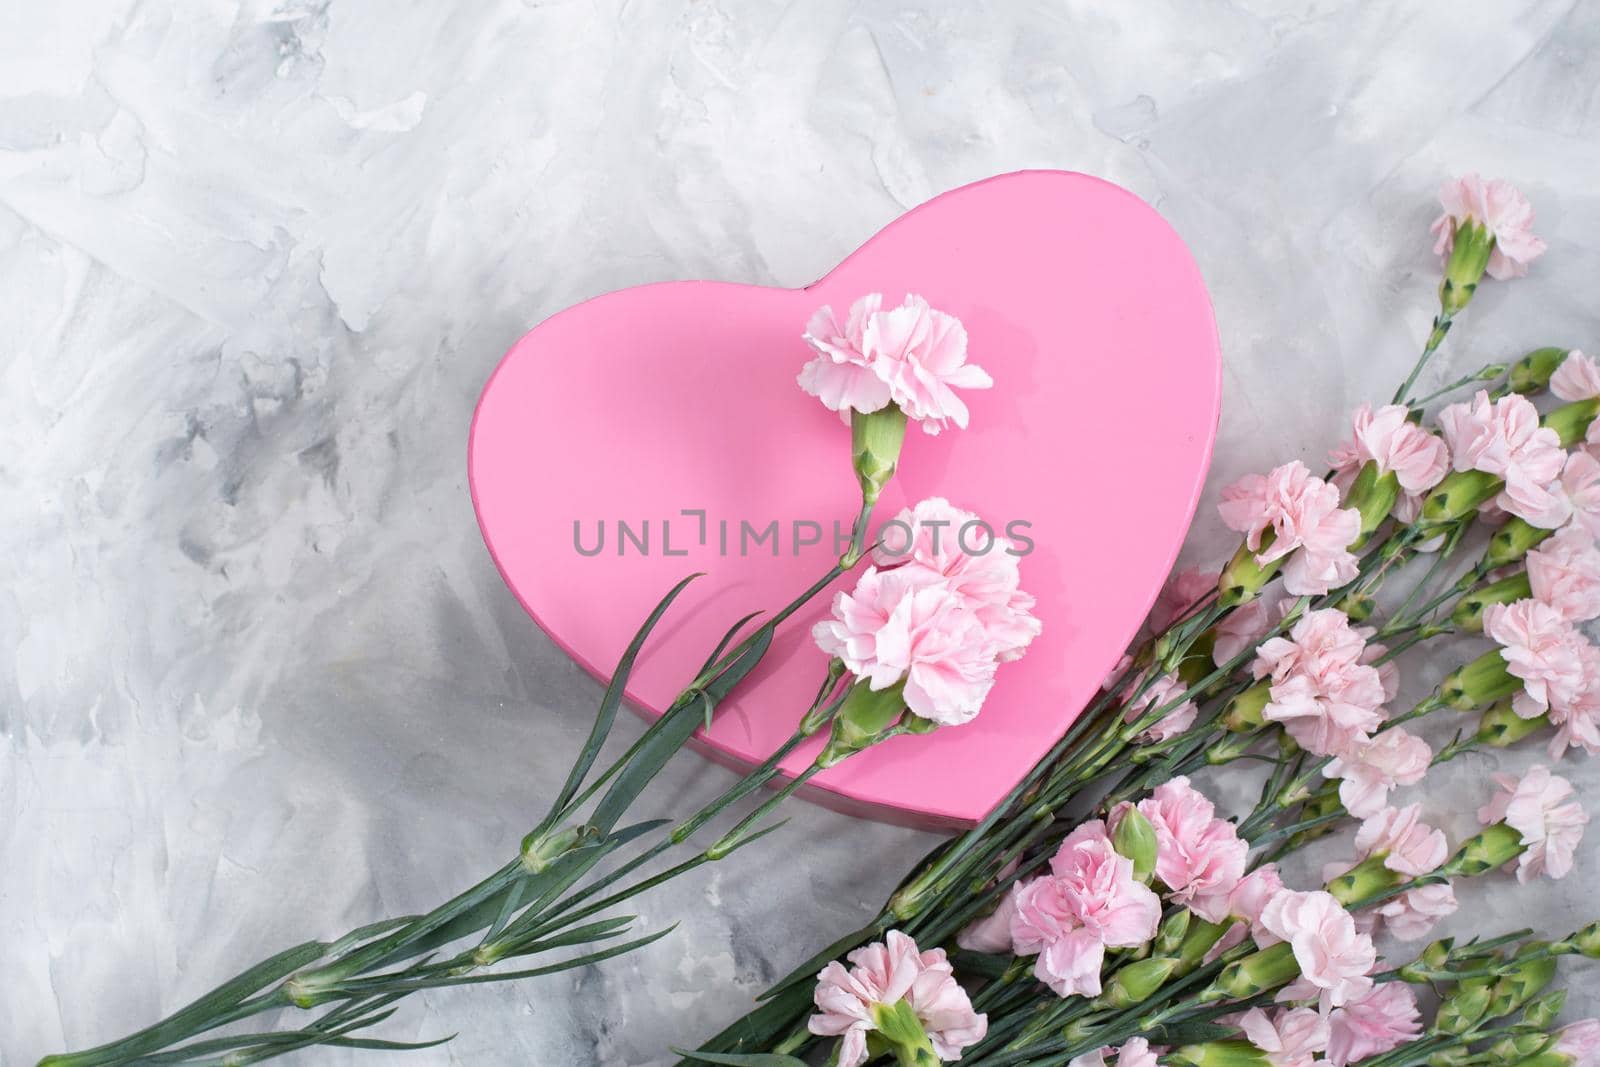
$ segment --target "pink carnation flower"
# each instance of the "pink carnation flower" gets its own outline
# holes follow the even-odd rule
[[[1578,746],[1590,754],[1600,754],[1600,648],[1583,639],[1579,649],[1585,682],[1576,694],[1551,708],[1550,718],[1557,728],[1548,749],[1551,759],[1561,758],[1569,747]]]
[[[1498,643],[1510,674],[1522,680],[1523,688],[1513,697],[1513,709],[1523,718],[1532,718],[1545,713],[1554,705],[1561,706],[1571,702],[1584,686],[1584,665],[1580,649],[1584,639],[1557,610],[1537,600],[1526,599],[1510,604],[1493,604],[1484,610],[1484,633]]]
[[[1520,833],[1524,851],[1518,858],[1516,870],[1518,881],[1524,884],[1544,872],[1554,879],[1563,878],[1572,868],[1574,852],[1582,837],[1588,818],[1575,798],[1575,791],[1566,779],[1552,774],[1547,767],[1538,764],[1520,779],[1502,773],[1492,776],[1499,790],[1478,813],[1479,821],[1485,825],[1503,822]]]
[[[1077,828],[1064,841],[1051,862],[1051,873],[1028,882],[1018,891],[1011,917],[1012,949],[1019,955],[1038,954],[1034,974],[1060,996],[1098,995],[1105,947],[1124,948],[1140,946],[1154,937],[1161,913],[1160,901],[1154,892],[1134,878],[1132,862],[1113,850],[1104,823],[1096,819]]]
[[[1591,451],[1578,450],[1568,454],[1558,480],[1551,488],[1550,494],[1553,501],[1549,511],[1532,524],[1549,529],[1566,522],[1582,527],[1591,537],[1600,538],[1600,462]],[[1600,425],[1600,419],[1591,424],[1590,434],[1592,438]]]
[[[1378,921],[1396,938],[1403,941],[1415,941],[1430,935],[1438,921],[1456,912],[1459,906],[1452,887],[1448,882],[1420,886],[1388,899],[1369,910],[1375,929]]]
[[[1323,1009],[1340,1006],[1365,996],[1373,986],[1369,973],[1377,961],[1371,938],[1358,931],[1354,919],[1332,895],[1323,891],[1301,892],[1286,890],[1271,898],[1263,912],[1262,923],[1274,934],[1291,945],[1302,978],[1281,990],[1277,999],[1291,1001],[1318,997]]]
[[[832,619],[817,623],[812,634],[823,652],[841,659],[852,674],[868,680],[875,691],[903,682],[905,704],[912,712],[942,725],[959,725],[976,717],[994,681],[998,650],[980,618],[943,583],[904,568],[887,572],[868,567],[852,592],[835,594]]]
[[[963,1049],[981,1040],[987,1031],[987,1015],[974,1012],[969,997],[954,978],[943,948],[920,952],[913,939],[898,931],[889,931],[884,942],[867,945],[849,954],[849,970],[835,960],[819,973],[814,1002],[819,1012],[808,1019],[809,1032],[824,1037],[840,1037],[837,1067],[858,1067],[868,1060],[867,1034],[877,1028],[872,1008],[906,1002],[914,1009],[941,1060],[958,1060]]]
[[[890,401],[890,386],[874,369],[872,358],[866,353],[864,335],[867,322],[881,310],[882,294],[874,293],[860,298],[851,306],[847,320],[840,324],[830,306],[824,306],[813,314],[802,337],[818,355],[803,367],[798,379],[802,389],[821,400],[826,407],[847,416],[851,410],[868,413],[883,409]]]
[[[957,946],[972,952],[988,954],[1012,953],[1014,949],[1011,934],[1012,918],[1016,912],[1018,894],[1023,884],[1014,881],[993,912],[974,921],[960,931],[957,936]]]
[[[1136,809],[1152,823],[1157,841],[1155,875],[1167,889],[1174,901],[1184,905],[1209,922],[1221,922],[1229,915],[1229,897],[1244,875],[1249,844],[1239,838],[1233,824],[1215,817],[1213,803],[1190,785],[1188,778],[1180,775],[1158,786],[1150,796],[1139,802]],[[1113,820],[1119,820],[1124,807],[1113,814]]]
[[[1443,212],[1430,227],[1436,238],[1435,253],[1445,257],[1451,252],[1455,230],[1469,221],[1483,225],[1495,239],[1485,272],[1493,279],[1505,280],[1526,275],[1529,264],[1546,250],[1545,242],[1533,233],[1534,213],[1531,203],[1514,185],[1502,179],[1484,180],[1473,172],[1444,183],[1439,193]]]
[[[931,434],[937,434],[951,422],[965,429],[969,410],[954,389],[991,387],[993,379],[977,365],[967,363],[967,335],[959,319],[931,308],[921,296],[908,295],[901,306],[884,309],[882,295],[873,293],[856,300],[842,325],[827,305],[813,315],[803,337],[818,355],[801,370],[799,385],[832,410],[873,412],[893,402]]]
[[[1115,1056],[1116,1067],[1156,1067],[1159,1061],[1156,1052],[1144,1037],[1134,1037],[1118,1048],[1107,1046],[1081,1054],[1068,1061],[1067,1067],[1106,1067],[1106,1056]]]
[[[1354,412],[1352,419],[1352,436],[1330,454],[1330,464],[1336,472],[1335,483],[1345,493],[1366,463],[1374,462],[1380,474],[1395,474],[1406,503],[1404,510],[1409,513],[1419,508],[1422,496],[1438,484],[1450,469],[1449,451],[1442,440],[1409,420],[1409,409],[1403,405],[1386,405],[1373,411],[1370,405],[1363,405]]]
[[[1382,854],[1384,866],[1391,871],[1413,878],[1429,874],[1440,866],[1450,853],[1444,833],[1420,821],[1421,805],[1413,804],[1403,808],[1386,808],[1363,822],[1355,838],[1355,850],[1362,859]]]
[[[1478,470],[1505,480],[1505,487],[1493,501],[1499,508],[1536,525],[1549,520],[1553,484],[1561,473],[1565,458],[1557,431],[1540,426],[1538,410],[1524,397],[1513,393],[1492,402],[1486,390],[1479,390],[1471,402],[1449,405],[1439,413],[1438,421],[1457,471]]]
[[[1294,624],[1287,637],[1270,638],[1260,646],[1252,671],[1257,679],[1270,679],[1270,699],[1262,714],[1267,720],[1281,723],[1300,746],[1317,755],[1338,755],[1372,733],[1383,721],[1381,707],[1387,697],[1380,671],[1366,663],[1366,630],[1351,627],[1345,613],[1331,608],[1309,612]]]
[[[1560,1031],[1552,1051],[1569,1058],[1571,1067],[1600,1067],[1600,1020],[1589,1018],[1570,1024]]]
[[[1330,1031],[1326,1057],[1331,1067],[1346,1067],[1351,1063],[1386,1053],[1412,1040],[1421,1033],[1421,1019],[1414,992],[1406,982],[1395,981],[1377,984],[1366,995],[1332,1011],[1328,1017]]]
[[[1529,552],[1525,560],[1533,598],[1553,608],[1567,621],[1577,623],[1600,617],[1600,553],[1591,534],[1580,526],[1566,526]]]
[[[1191,567],[1173,573],[1161,591],[1147,619],[1149,631],[1154,634],[1163,633],[1175,622],[1183,617],[1204,598],[1216,590],[1220,571]]]
[[[1600,367],[1581,351],[1571,350],[1552,374],[1549,383],[1550,392],[1562,401],[1573,402],[1600,397]]]
[[[910,577],[922,572],[943,582],[982,620],[1002,662],[1016,660],[1041,631],[1043,625],[1031,613],[1037,601],[1020,588],[1020,559],[1011,540],[997,534],[977,514],[954,507],[946,498],[930,497],[902,511],[882,527],[873,557],[881,567],[905,569]]]
[[[1341,801],[1349,813],[1358,818],[1367,818],[1382,810],[1392,789],[1398,786],[1409,786],[1421,781],[1431,765],[1432,751],[1425,741],[1396,726],[1379,732],[1369,739],[1357,740],[1323,768],[1324,777],[1340,779],[1339,793]]]
[[[1245,543],[1263,565],[1294,554],[1284,566],[1284,588],[1293,595],[1320,595],[1351,580],[1357,572],[1357,559],[1347,549],[1360,533],[1360,515],[1355,509],[1341,509],[1338,488],[1312,475],[1302,462],[1294,461],[1263,475],[1248,475],[1223,490],[1219,512],[1226,526],[1245,535]],[[1272,532],[1271,544],[1264,544],[1264,533]]]
[[[1189,688],[1175,673],[1169,672],[1156,679],[1128,705],[1124,718],[1129,724],[1137,721],[1153,708],[1165,707]],[[1181,734],[1192,726],[1198,714],[1198,706],[1191,700],[1183,700],[1140,735],[1145,741],[1162,741]],[[1132,691],[1137,693],[1144,682],[1142,677],[1135,680]]]
[[[1310,1067],[1316,1061],[1316,1054],[1327,1047],[1330,1036],[1329,1024],[1318,1011],[1308,1008],[1280,1009],[1270,1013],[1260,1008],[1252,1008],[1234,1020],[1251,1044],[1265,1054],[1270,1067]]]

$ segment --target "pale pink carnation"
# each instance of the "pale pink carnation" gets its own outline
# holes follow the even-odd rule
[[[1568,1025],[1559,1032],[1552,1051],[1569,1059],[1571,1067],[1600,1067],[1600,1020],[1589,1018]]]
[[[1442,480],[1450,468],[1449,451],[1442,440],[1408,419],[1409,409],[1403,405],[1386,405],[1375,410],[1364,404],[1353,413],[1351,437],[1330,454],[1330,464],[1336,472],[1335,483],[1346,494],[1364,464],[1374,462],[1380,475],[1395,473],[1401,491],[1395,507],[1396,518],[1407,523],[1415,518],[1424,495]]]
[[[880,312],[883,295],[873,292],[853,302],[845,323],[839,323],[830,306],[823,306],[812,315],[803,337],[818,355],[801,370],[798,382],[806,392],[819,398],[828,409],[848,415],[851,410],[868,413],[883,409],[890,401],[890,385],[874,370],[872,358],[866,353],[864,335],[868,320]]]
[[[1495,240],[1485,269],[1490,278],[1505,280],[1526,275],[1529,264],[1546,250],[1546,243],[1533,233],[1534,211],[1530,202],[1515,186],[1503,179],[1484,180],[1474,172],[1443,184],[1439,194],[1443,211],[1430,228],[1436,237],[1435,253],[1447,258],[1452,248],[1455,229],[1469,221],[1483,225]]]
[[[1252,669],[1256,679],[1270,679],[1270,698],[1262,713],[1267,720],[1281,723],[1300,746],[1317,755],[1338,755],[1370,735],[1383,721],[1381,707],[1385,700],[1383,677],[1377,668],[1365,663],[1367,630],[1350,627],[1348,616],[1334,608],[1307,612],[1286,635],[1269,639],[1260,646]]]
[[[1432,752],[1425,741],[1396,726],[1379,732],[1369,739],[1356,741],[1322,769],[1324,777],[1340,779],[1339,796],[1347,811],[1356,818],[1365,818],[1377,813],[1386,805],[1390,791],[1396,787],[1413,785],[1422,780],[1431,765]]]
[[[1559,478],[1550,491],[1552,502],[1548,511],[1532,524],[1548,529],[1565,522],[1581,527],[1592,537],[1600,538],[1600,462],[1591,451],[1581,449],[1568,453]],[[1600,432],[1600,418],[1590,428],[1591,437]]]
[[[967,363],[967,334],[959,319],[931,308],[922,297],[912,294],[901,306],[877,312],[868,319],[863,334],[864,347],[875,372],[888,384],[893,401],[928,433],[937,434],[951,422],[962,429],[968,425],[968,410],[955,388],[978,389],[992,387],[993,379],[976,364]]]
[[[1416,1038],[1422,1031],[1421,1019],[1415,995],[1410,986],[1401,980],[1376,984],[1368,994],[1333,1010],[1328,1017],[1330,1031],[1326,1057],[1331,1067],[1346,1067],[1351,1063],[1386,1053]]]
[[[1318,1053],[1327,1047],[1330,1035],[1329,1024],[1318,1011],[1309,1008],[1279,1009],[1270,1013],[1260,1008],[1252,1008],[1234,1020],[1250,1043],[1264,1054],[1270,1067],[1311,1067]]]
[[[1549,521],[1553,485],[1560,475],[1565,458],[1557,431],[1540,426],[1538,410],[1524,397],[1514,393],[1491,401],[1487,392],[1480,389],[1472,401],[1448,405],[1437,418],[1456,471],[1478,470],[1505,480],[1505,487],[1493,501],[1498,507],[1535,525]]]
[[[1173,573],[1162,589],[1148,617],[1148,628],[1153,635],[1163,633],[1175,622],[1182,618],[1203,599],[1216,590],[1219,574],[1218,570],[1190,567]]]
[[[891,1006],[903,1000],[915,1011],[942,1061],[958,1060],[963,1049],[981,1040],[987,1031],[987,1015],[974,1012],[969,997],[955,979],[943,948],[920,952],[913,939],[898,931],[889,931],[884,942],[870,944],[849,953],[850,969],[835,960],[819,973],[814,1002],[819,1012],[808,1019],[809,1032],[824,1037],[840,1037],[837,1067],[858,1067],[868,1060],[867,1034],[876,1029],[872,1011],[874,1005]]]
[[[1017,896],[1022,884],[1014,881],[993,912],[974,921],[960,931],[957,936],[958,946],[969,951],[988,954],[1010,953],[1014,951],[1011,930],[1012,917],[1016,914]]]
[[[942,725],[959,725],[976,717],[994,681],[998,650],[982,621],[944,583],[905,568],[883,572],[869,566],[852,592],[835,594],[833,618],[817,623],[812,632],[821,651],[841,659],[852,674],[867,680],[875,691],[903,682],[906,706],[914,713]]]
[[[1449,843],[1442,831],[1421,822],[1421,808],[1418,803],[1401,808],[1386,808],[1364,821],[1358,831],[1354,843],[1357,854],[1364,859],[1382,853],[1384,866],[1391,871],[1413,878],[1429,874],[1440,866],[1449,854]]]
[[[1524,850],[1517,860],[1516,874],[1519,882],[1525,883],[1545,872],[1553,879],[1563,878],[1572,868],[1574,852],[1583,835],[1588,817],[1576,800],[1575,791],[1567,780],[1551,773],[1547,767],[1538,764],[1520,779],[1502,773],[1492,776],[1499,790],[1478,812],[1479,821],[1486,825],[1503,822],[1520,834]]]
[[[1018,890],[1010,917],[1012,950],[1020,955],[1038,954],[1034,974],[1060,996],[1099,994],[1104,947],[1127,948],[1143,945],[1154,937],[1161,913],[1160,901],[1154,892],[1134,878],[1132,862],[1113,850],[1103,822],[1096,820],[1081,825],[1065,839],[1051,862],[1051,873],[1028,882]]]
[[[1553,608],[1569,622],[1580,623],[1600,617],[1600,553],[1591,534],[1580,526],[1566,526],[1528,552],[1526,562],[1529,583],[1535,599]]]
[[[1557,610],[1535,599],[1525,599],[1509,604],[1494,604],[1485,609],[1483,620],[1484,633],[1502,646],[1500,651],[1510,674],[1522,680],[1523,688],[1513,697],[1513,709],[1523,718],[1532,718],[1574,700],[1584,684],[1584,665],[1580,649],[1585,640]]]
[[[1392,936],[1403,941],[1415,941],[1429,935],[1440,920],[1456,912],[1459,906],[1452,887],[1449,883],[1436,883],[1417,887],[1390,898],[1368,910],[1375,922],[1380,921]]]
[[[1278,999],[1291,1001],[1318,997],[1323,1009],[1341,1006],[1366,995],[1373,985],[1369,974],[1377,959],[1371,939],[1358,931],[1354,919],[1332,895],[1323,891],[1300,892],[1286,890],[1274,896],[1263,911],[1262,924],[1274,934],[1290,944],[1302,977],[1279,992]]]
[[[880,567],[906,571],[913,576],[920,570],[943,581],[981,620],[994,643],[1001,662],[1017,660],[1043,627],[1031,613],[1037,601],[1020,588],[1020,558],[1012,541],[995,533],[977,514],[955,507],[945,498],[931,497],[903,510],[881,528],[874,558]]]
[[[1321,595],[1352,580],[1357,572],[1357,559],[1347,549],[1360,533],[1360,514],[1354,509],[1341,509],[1337,487],[1311,475],[1303,463],[1295,460],[1264,475],[1249,474],[1223,490],[1219,511],[1226,526],[1245,535],[1245,543],[1263,565],[1293,554],[1284,567],[1284,588],[1293,595]],[[1274,538],[1265,546],[1263,535],[1270,530]]]
[[[1144,691],[1128,704],[1125,721],[1131,723],[1137,721],[1152,709],[1166,706],[1174,699],[1186,692],[1189,687],[1175,673],[1169,672],[1155,679]],[[1192,726],[1198,714],[1198,706],[1191,700],[1184,700],[1141,734],[1142,739],[1149,741],[1162,741],[1183,733]],[[1133,691],[1137,693],[1143,681],[1142,677],[1134,682]]]
[[[1294,601],[1275,592],[1275,587],[1271,587],[1256,599],[1235,608],[1214,626],[1213,662],[1218,666],[1223,666],[1259,643],[1284,615],[1285,611]]]
[[[1569,747],[1578,746],[1591,755],[1600,754],[1600,648],[1584,639],[1579,650],[1585,681],[1578,691],[1558,705],[1552,706],[1550,716],[1557,729],[1550,742],[1548,749],[1551,759],[1561,758]]]
[[[1550,377],[1549,386],[1551,393],[1561,400],[1575,402],[1600,397],[1600,368],[1595,361],[1578,350],[1571,350]]]
[[[1249,845],[1239,837],[1233,824],[1215,817],[1214,805],[1190,784],[1188,778],[1180,775],[1155,788],[1150,796],[1137,803],[1137,809],[1153,825],[1157,843],[1155,874],[1177,903],[1184,904],[1208,922],[1221,922],[1229,915],[1229,897],[1244,875]],[[1120,811],[1113,814],[1113,819],[1120,818]]]
[[[1141,1037],[1132,1037],[1116,1050],[1116,1067],[1157,1067],[1159,1061],[1156,1052],[1149,1044],[1148,1039]]]

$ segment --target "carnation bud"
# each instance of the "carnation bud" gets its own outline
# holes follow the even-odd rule
[[[1205,757],[1208,764],[1214,766],[1224,765],[1243,757],[1253,746],[1257,738],[1248,734],[1236,733],[1225,737],[1206,748]]]
[[[1510,674],[1506,662],[1498,649],[1492,649],[1450,674],[1440,683],[1440,693],[1445,706],[1464,711],[1471,710],[1515,693],[1522,688],[1521,680]]]
[[[1180,970],[1185,973],[1199,965],[1232,925],[1230,920],[1214,924],[1195,915],[1188,925],[1177,951],[1178,956],[1182,964]]]
[[[1515,1011],[1544,989],[1556,975],[1557,961],[1553,956],[1542,956],[1537,958],[1514,961],[1513,967],[1501,976],[1493,987],[1487,1013],[1492,1017],[1500,1017]],[[1525,946],[1524,952],[1531,948],[1548,949],[1548,943],[1535,942]]]
[[[1454,943],[1454,938],[1442,938],[1432,942],[1418,955],[1417,959],[1398,970],[1401,980],[1414,984],[1423,984],[1431,982],[1448,963]]]
[[[1600,920],[1589,924],[1582,928],[1570,937],[1567,941],[1579,952],[1586,957],[1592,959],[1600,959]]]
[[[1161,1058],[1162,1063],[1190,1067],[1268,1067],[1267,1055],[1245,1040],[1221,1040],[1179,1047]]]
[[[1428,1067],[1460,1067],[1472,1059],[1470,1052],[1465,1048],[1459,1046],[1439,1050],[1430,1055],[1427,1061]]]
[[[902,682],[881,690],[873,690],[866,679],[860,679],[851,687],[833,720],[829,740],[815,760],[820,767],[831,767],[880,740],[883,732],[892,727],[905,710]]]
[[[1600,413],[1600,396],[1573,402],[1551,410],[1541,420],[1541,425],[1556,431],[1560,438],[1561,447],[1566,448],[1584,440],[1589,426]]]
[[[535,831],[528,834],[523,840],[521,847],[521,864],[528,873],[535,874],[541,873],[562,856],[578,847],[585,838],[595,834],[595,829],[586,825],[566,827],[556,831]]]
[[[1492,570],[1521,560],[1529,550],[1550,536],[1554,531],[1534,526],[1522,518],[1513,516],[1492,535],[1484,556],[1484,567]]]
[[[1503,748],[1510,746],[1549,724],[1548,716],[1544,714],[1531,718],[1524,718],[1513,709],[1511,701],[1502,699],[1483,712],[1476,735],[1476,741],[1491,747]]]
[[[1253,551],[1243,542],[1218,577],[1218,604],[1223,607],[1234,607],[1253,601],[1264,586],[1277,572],[1283,561],[1282,557],[1265,564],[1258,563],[1257,553],[1266,550],[1272,542],[1275,534],[1269,529],[1262,533],[1258,551]]]
[[[1115,851],[1132,862],[1134,877],[1141,882],[1148,885],[1152,877],[1156,860],[1157,842],[1153,825],[1137,808],[1129,806],[1123,810],[1112,833],[1112,844]]]
[[[1564,1007],[1567,997],[1567,990],[1559,989],[1544,994],[1529,1001],[1523,1011],[1521,1022],[1526,1025],[1542,1029],[1550,1027],[1557,1019]]]
[[[1170,955],[1178,951],[1183,942],[1190,924],[1194,920],[1193,913],[1184,908],[1172,913],[1161,922],[1153,946],[1153,951],[1159,955]]]
[[[1553,1036],[1542,1033],[1525,1033],[1502,1038],[1487,1049],[1491,1062],[1508,1065],[1519,1065],[1533,1057],[1537,1057],[1553,1043]]]
[[[1452,221],[1452,246],[1445,268],[1439,294],[1442,311],[1445,317],[1453,316],[1468,305],[1486,269],[1494,244],[1494,236],[1483,223],[1469,217]]]
[[[1402,876],[1386,867],[1383,855],[1372,855],[1327,883],[1327,891],[1343,904],[1348,907],[1373,898],[1387,890],[1400,884]]]
[[[1502,479],[1482,471],[1468,470],[1450,474],[1434,488],[1424,500],[1421,510],[1421,521],[1428,526],[1442,525],[1454,521],[1474,512],[1482,504],[1494,497],[1505,486]]]
[[[1452,622],[1461,630],[1475,633],[1482,631],[1484,610],[1491,604],[1507,604],[1532,596],[1529,575],[1524,571],[1484,586],[1461,597],[1451,615]]]
[[[1463,980],[1450,995],[1443,1000],[1436,1016],[1435,1027],[1446,1033],[1459,1034],[1471,1029],[1486,1013],[1491,997],[1491,979],[1479,978]]]
[[[1502,821],[1486,827],[1479,833],[1462,844],[1455,855],[1438,871],[1446,877],[1453,877],[1458,875],[1475,876],[1503,866],[1519,856],[1525,849],[1521,833]]]
[[[1543,347],[1530,352],[1510,368],[1508,386],[1514,393],[1531,394],[1539,392],[1547,388],[1553,373],[1567,357],[1569,350],[1561,347]]]
[[[906,430],[907,416],[898,405],[891,402],[879,411],[868,413],[853,411],[851,417],[852,443],[852,459],[865,504],[876,504],[883,488],[895,473]]]
[[[1264,708],[1270,701],[1270,682],[1260,681],[1230,699],[1222,712],[1222,721],[1226,730],[1236,733],[1253,733],[1264,725]]]
[[[1117,970],[1107,985],[1101,998],[1106,1004],[1119,1009],[1131,1007],[1147,1000],[1169,979],[1180,966],[1181,960],[1170,957],[1152,957],[1124,965]]]
[[[1282,942],[1256,952],[1226,967],[1213,982],[1209,990],[1201,996],[1202,1001],[1213,1001],[1222,999],[1237,1000],[1247,999],[1267,990],[1275,989],[1295,979],[1301,973],[1290,943]]]

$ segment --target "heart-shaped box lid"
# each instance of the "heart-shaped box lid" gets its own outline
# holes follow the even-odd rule
[[[971,428],[928,437],[913,427],[877,519],[927,496],[940,496],[1032,541],[1021,572],[1045,628],[1022,660],[1005,664],[978,720],[926,736],[897,738],[818,776],[809,794],[848,810],[920,825],[967,825],[981,818],[1061,736],[1132,640],[1181,547],[1209,465],[1220,403],[1220,355],[1210,299],[1182,239],[1145,203],[1120,187],[1074,172],[1032,171],[999,176],[946,193],[896,219],[820,281],[802,291],[710,282],[661,283],[603,295],[548,318],[515,344],[484,389],[472,427],[468,461],[473,498],[487,546],[513,592],[550,636],[596,677],[607,677],[642,619],[671,585],[692,571],[705,571],[654,635],[628,685],[627,699],[648,717],[670,704],[732,621],[752,610],[777,608],[826,571],[858,506],[847,428],[794,380],[810,353],[800,336],[813,310],[828,303],[840,312],[869,291],[897,304],[908,291],[961,318],[969,333],[969,358],[994,376],[993,389],[966,392]],[[826,663],[808,630],[829,608],[824,594],[781,631],[772,650],[698,741],[711,755],[740,766],[759,762],[787,736],[814,694]],[[790,773],[809,763],[816,741],[785,762]]]

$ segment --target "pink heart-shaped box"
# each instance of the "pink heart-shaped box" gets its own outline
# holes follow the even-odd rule
[[[1149,206],[1120,187],[1080,174],[1039,170],[999,176],[939,196],[890,224],[819,282],[801,291],[699,281],[648,285],[595,298],[543,321],[510,350],[483,391],[471,432],[468,464],[474,503],[488,548],[515,595],[556,642],[596,677],[608,676],[641,620],[671,585],[692,571],[708,572],[676,605],[641,656],[626,695],[651,718],[675,698],[730,623],[750,610],[778,608],[824,573],[835,555],[833,522],[847,530],[859,504],[846,426],[795,384],[809,351],[800,336],[813,310],[879,291],[893,304],[912,291],[965,322],[971,359],[993,374],[993,389],[967,392],[971,428],[928,437],[913,427],[877,519],[935,494],[1032,538],[1034,549],[1022,562],[1023,587],[1036,595],[1044,632],[1021,661],[1005,664],[978,720],[928,736],[897,738],[817,777],[813,794],[844,809],[922,825],[965,825],[980,819],[1065,730],[1118,660],[1155,598],[1185,536],[1209,462],[1220,402],[1220,357],[1212,310],[1200,274],[1180,238]],[[759,762],[787,736],[814,693],[826,663],[807,633],[831,598],[823,594],[781,631],[772,650],[699,740],[713,754],[737,765]],[[784,764],[792,772],[810,762],[817,740]],[[755,539],[777,521],[777,538]]]

